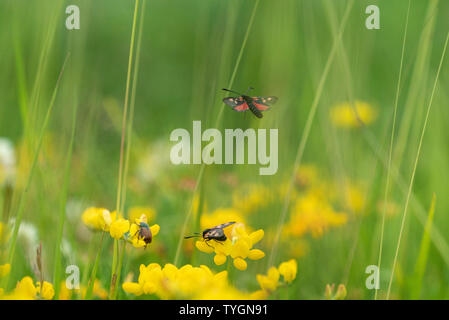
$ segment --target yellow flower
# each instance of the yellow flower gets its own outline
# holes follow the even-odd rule
[[[258,274],[256,277],[261,289],[266,291],[271,292],[275,291],[279,285],[279,280],[280,274],[277,268],[273,267],[271,267],[268,271],[267,275],[262,275]]]
[[[163,268],[158,264],[152,263],[147,266],[143,265],[140,266],[140,273],[137,282],[127,282],[123,283],[122,287],[125,292],[139,296],[145,294],[153,294],[162,299],[209,299],[213,300],[230,299],[253,299],[261,296],[254,296],[241,292],[229,284],[227,280],[227,271],[214,274],[207,266],[194,267],[189,264],[179,268],[171,264],[166,264]]]
[[[296,260],[292,259],[287,262],[285,262],[281,263],[278,269],[279,269],[279,273],[283,276],[284,280],[286,283],[290,283],[296,278],[297,270],[297,264]]]
[[[110,227],[111,223],[116,220],[116,213],[114,212],[111,214],[108,209],[100,208],[90,207],[83,212],[82,216],[82,220],[85,225],[94,229],[98,230],[102,230],[108,232]]]
[[[34,285],[32,278],[28,276],[26,276],[20,281],[18,283],[14,291],[13,295],[17,298],[21,300],[23,300],[20,298],[29,299],[35,299],[37,293],[37,289]]]
[[[264,252],[258,249],[252,249],[252,247],[262,239],[264,235],[264,231],[261,229],[249,234],[247,233],[244,224],[238,223],[233,227],[230,235],[228,235],[226,241],[202,240],[196,241],[195,244],[198,250],[207,253],[215,253],[214,261],[216,265],[223,265],[226,261],[228,255],[233,259],[233,265],[238,269],[242,271],[247,269],[247,263],[244,259],[248,258],[252,260],[257,260],[261,259],[265,256]],[[225,229],[225,235],[226,233],[226,228]]]
[[[9,274],[10,273],[11,265],[9,264],[3,264],[5,265],[0,265],[0,278],[5,276]]]
[[[281,263],[278,268],[272,267],[268,270],[267,275],[263,275],[259,274],[256,277],[262,291],[267,295],[275,291],[281,284],[279,281],[280,275],[282,275],[285,283],[288,284],[292,282],[296,277],[297,269],[297,265],[296,260],[292,259],[288,261]]]
[[[46,300],[50,300],[53,299],[55,292],[52,284],[48,282],[44,281],[42,287],[42,291],[41,288],[41,283],[39,282],[37,282],[36,287],[36,291],[42,298]]]
[[[32,300],[36,299],[37,290],[35,286],[34,285],[32,278],[28,276],[27,276],[18,282],[14,290],[6,295],[3,291],[3,293],[0,297],[1,299],[8,300]]]
[[[291,235],[299,237],[309,232],[315,237],[320,237],[328,228],[342,225],[346,223],[347,219],[347,214],[335,212],[328,200],[312,190],[309,191],[303,196],[297,199],[292,211],[290,221],[285,228],[286,232],[286,235]]]
[[[133,206],[135,207],[131,207],[128,211],[128,217],[130,221],[134,221],[137,219],[142,219],[142,215],[146,216],[146,221],[150,221],[155,219],[156,215],[156,211],[153,207],[149,207]]]
[[[20,280],[17,284],[14,290],[8,294],[4,294],[4,292],[0,294],[0,299],[11,300],[33,300],[39,297],[44,299],[49,300],[53,299],[54,295],[54,291],[53,286],[51,283],[45,281],[43,282],[42,291],[40,282],[36,283],[35,287],[32,277],[27,276]]]
[[[368,125],[375,121],[377,117],[377,111],[369,104],[365,102],[361,101],[355,101],[354,104],[347,102],[342,103],[335,106],[330,109],[330,117],[332,122],[336,127],[347,128],[355,128],[359,127],[363,125]]]
[[[120,218],[110,224],[110,235],[115,239],[121,239],[125,233],[129,231],[130,227],[130,225],[129,221],[121,218]]]

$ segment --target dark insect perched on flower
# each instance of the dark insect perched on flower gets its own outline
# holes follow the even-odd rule
[[[142,239],[145,243],[145,247],[152,242],[152,233],[148,224],[144,222],[141,221],[138,225],[139,228],[134,236],[137,234],[138,238]]]
[[[223,229],[233,224],[235,224],[235,221],[231,222],[230,222],[218,225],[214,227],[206,229],[202,232],[202,234],[198,233],[194,233],[194,235],[184,237],[184,239],[187,239],[195,237],[202,237],[209,246],[208,241],[214,240],[218,242],[221,242],[226,241],[227,238],[225,234]]]
[[[160,228],[158,224],[155,224],[151,226],[148,223],[146,215],[142,214],[140,218],[135,220],[135,222],[131,224],[128,231],[125,236],[125,239],[133,244],[134,247],[139,248],[143,247],[145,248],[152,242],[154,237],[159,233]]]
[[[256,117],[261,118],[263,117],[261,111],[265,111],[269,109],[271,105],[275,103],[279,99],[274,96],[263,97],[259,96],[253,97],[247,96],[246,94],[242,94],[235,91],[223,88],[222,90],[239,94],[241,96],[235,97],[227,97],[223,99],[224,103],[232,107],[234,111],[243,112],[249,109]],[[251,87],[249,87],[248,91],[254,89]]]

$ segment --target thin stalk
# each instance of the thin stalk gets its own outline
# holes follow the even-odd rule
[[[113,297],[112,296],[113,288],[115,283],[116,277],[117,264],[118,250],[118,240],[116,239],[114,239],[113,246],[113,257],[112,261],[111,272],[110,287],[109,298]]]
[[[139,0],[135,0],[135,4],[132,28],[130,44],[128,64],[127,77],[126,82],[125,97],[123,114],[122,123],[121,144],[120,151],[119,172],[116,203],[117,216],[120,212],[121,192],[123,187],[122,182],[123,176],[124,154],[124,148],[126,131],[127,123],[127,117],[129,102],[129,92],[131,75],[133,58],[134,47],[136,26],[137,17],[139,2]]]
[[[123,241],[121,252],[119,258],[118,267],[116,272],[117,272],[116,282],[114,283],[112,296],[112,300],[116,300],[117,298],[118,293],[119,289],[120,279],[122,267],[126,245],[127,244],[126,241]]]
[[[129,162],[132,138],[133,124],[135,105],[136,94],[140,57],[142,40],[143,26],[144,22],[145,4],[145,0],[143,0],[140,12],[139,25],[137,45],[136,52],[136,57],[134,65],[134,72],[132,84],[131,100],[130,105],[130,113],[127,127],[128,129],[127,134],[126,151],[126,155],[124,167],[123,182],[123,192],[122,196],[120,212],[124,213],[124,208],[126,199],[127,187],[127,178],[129,166]]]
[[[396,248],[390,279],[388,287],[387,295],[386,299],[388,300],[390,296],[391,288],[394,277],[402,236],[403,231],[407,214],[410,197],[413,187],[414,180],[416,171],[420,156],[423,140],[427,127],[430,112],[439,77],[439,76],[444,59],[446,51],[449,38],[449,32],[448,32],[439,64],[436,76],[432,90],[429,102],[427,109],[423,127],[421,133],[419,141],[417,153],[415,159],[412,173],[407,194],[403,213],[402,218],[401,225]]]
[[[396,124],[397,113],[399,97],[401,82],[406,41],[407,37],[408,24],[409,20],[410,6],[411,1],[409,0],[406,18],[403,41],[402,45],[400,65],[394,106],[393,119],[390,141],[386,177],[386,184],[385,188],[383,210],[382,214],[381,231],[379,247],[378,266],[379,271],[381,267],[383,244],[386,214],[387,208],[388,194],[390,187],[391,164],[392,160],[393,149]],[[374,299],[377,300],[379,286],[376,286],[375,292]]]

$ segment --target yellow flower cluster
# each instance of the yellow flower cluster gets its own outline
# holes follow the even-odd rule
[[[84,211],[81,218],[84,224],[91,228],[96,230],[100,230],[108,232],[113,221],[115,221],[117,216],[116,212],[110,213],[110,211],[104,208],[90,207]]]
[[[0,294],[0,299],[9,300],[27,300],[42,299],[49,300],[53,299],[55,292],[52,284],[48,282],[44,281],[41,289],[41,283],[37,281],[36,286],[31,277],[27,276],[18,282],[14,290],[10,293],[4,294],[2,291]]]
[[[127,282],[123,283],[122,287],[125,292],[139,296],[153,294],[162,299],[193,299],[197,300],[206,299],[216,300],[223,299],[256,299],[260,296],[257,293],[249,294],[241,292],[228,283],[226,271],[214,274],[207,266],[194,267],[188,264],[178,268],[172,264],[167,264],[162,268],[158,263],[152,263],[147,266],[141,264],[138,282]]]
[[[333,208],[329,202],[319,194],[310,190],[304,195],[296,200],[295,204],[292,210],[290,222],[286,226],[286,234],[299,237],[309,232],[315,237],[319,237],[330,227],[339,226],[346,223],[347,219],[347,215],[344,213],[335,212]]]
[[[135,248],[145,247],[147,244],[139,233],[140,228],[147,226],[151,233],[151,237],[156,236],[161,228],[156,224],[150,227],[147,224],[147,220],[149,216],[154,216],[154,213],[149,210],[144,208],[141,213],[140,218],[134,220],[134,223],[130,223],[130,221],[121,217],[120,215],[117,215],[115,211],[111,213],[107,209],[101,208],[90,207],[83,212],[82,217],[84,224],[93,229],[98,230],[102,230],[109,233],[111,237],[117,240],[124,239],[132,243]],[[138,215],[136,211],[140,209],[136,207],[129,212],[134,216]]]
[[[354,128],[361,127],[364,123],[364,125],[368,125],[375,121],[377,117],[377,111],[369,104],[365,102],[361,101],[355,101],[352,105],[348,102],[346,102],[336,105],[330,109],[330,117],[332,122],[336,127],[347,128]]]
[[[247,269],[247,263],[244,259],[248,258],[252,260],[257,260],[261,259],[265,256],[264,252],[258,249],[252,249],[252,247],[262,239],[264,235],[264,231],[261,229],[249,234],[246,231],[245,227],[242,223],[238,223],[233,227],[230,239],[229,237],[224,241],[203,241],[205,240],[196,241],[196,246],[198,250],[207,253],[214,253],[215,251],[214,261],[216,265],[221,265],[225,263],[228,255],[232,257],[234,266],[238,269],[243,271]]]
[[[259,274],[256,277],[261,289],[269,294],[276,290],[282,283],[279,281],[281,274],[285,284],[289,284],[296,278],[297,270],[297,264],[296,260],[292,259],[288,261],[281,263],[278,268],[272,267],[268,270],[267,275],[263,275]]]

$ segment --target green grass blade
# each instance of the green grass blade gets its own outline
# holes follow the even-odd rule
[[[72,127],[69,145],[67,154],[66,159],[66,163],[64,173],[64,180],[62,188],[61,204],[60,208],[59,217],[59,221],[57,233],[55,252],[54,271],[54,280],[53,282],[55,286],[55,296],[58,297],[59,295],[61,275],[61,245],[63,234],[64,227],[66,216],[66,208],[68,193],[70,177],[70,172],[72,157],[75,134],[76,130],[77,112],[77,108],[78,104],[76,102],[73,108],[72,119]]]
[[[430,207],[426,224],[421,242],[420,247],[418,258],[415,267],[413,279],[413,284],[411,288],[411,299],[419,299],[421,292],[423,278],[427,263],[430,246],[430,234],[433,223],[436,199],[436,195],[433,194],[431,205]]]
[[[388,195],[390,187],[391,170],[391,166],[393,151],[394,139],[396,127],[397,113],[399,97],[402,76],[405,47],[407,36],[410,8],[411,1],[409,0],[408,4],[403,41],[402,45],[400,65],[399,69],[398,82],[396,92],[393,115],[393,120],[390,139],[386,177],[386,181],[384,197],[383,211],[382,213],[381,230],[378,259],[378,270],[381,270],[382,255],[384,236],[386,214],[388,198]],[[377,300],[378,290],[376,286],[374,299]]]

